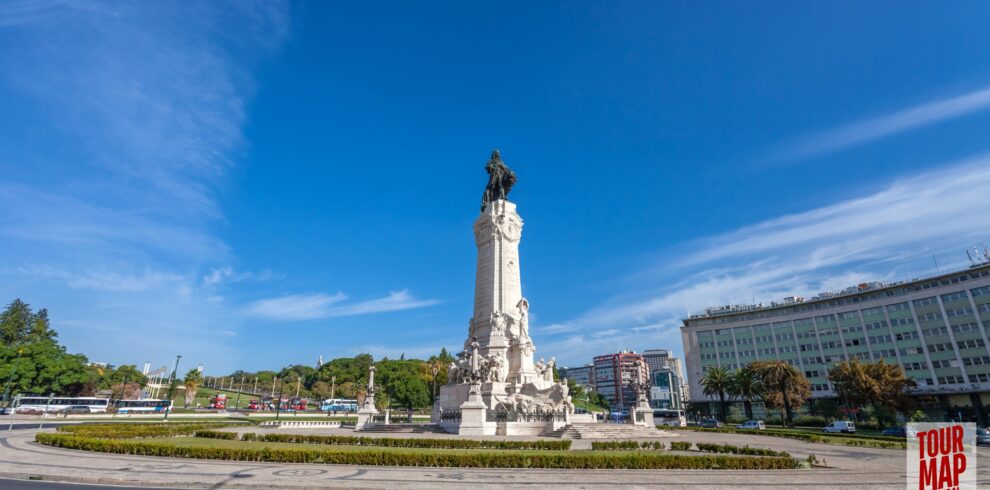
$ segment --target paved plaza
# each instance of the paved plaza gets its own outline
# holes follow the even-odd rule
[[[455,489],[469,485],[481,488],[608,488],[619,487],[642,488],[795,488],[904,488],[904,452],[896,450],[842,447],[765,436],[684,432],[676,440],[769,447],[790,452],[794,457],[803,458],[812,452],[830,468],[781,471],[656,470],[571,470],[396,467],[208,461],[171,458],[142,457],[84,452],[42,446],[33,442],[37,428],[0,432],[0,478],[28,479],[37,478],[47,481],[126,485],[140,487],[189,488],[390,488]],[[980,448],[980,485],[990,485],[990,449]],[[354,433],[350,431],[293,430],[294,433]],[[590,441],[574,440],[574,450],[590,448]],[[531,436],[518,436],[511,439],[524,440],[536,438]],[[438,437],[434,433],[417,437]]]

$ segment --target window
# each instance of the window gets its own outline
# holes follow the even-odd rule
[[[969,307],[964,307],[966,308],[948,309],[946,311],[946,315],[950,318],[962,316],[969,316],[973,314],[973,310]]]
[[[805,376],[808,378],[819,377],[821,376],[821,372],[817,370],[812,370],[814,371],[805,371]]]
[[[957,342],[958,347],[961,349],[970,348],[983,347],[986,345],[982,339],[976,339],[974,340],[966,340]]]
[[[888,325],[886,321],[879,321],[881,322],[876,322],[870,323],[866,325],[866,329],[869,330],[884,329],[888,327]]]
[[[909,347],[905,348],[898,349],[901,356],[913,355],[918,355],[923,354],[923,350],[919,347]]]
[[[896,351],[893,349],[886,349],[884,350],[880,350],[874,351],[874,359],[878,359],[883,358],[888,359],[892,359],[896,357]]]
[[[936,297],[927,297],[929,298],[924,298],[914,301],[915,306],[918,307],[933,305],[937,305],[938,303]]]
[[[963,364],[967,366],[978,365],[990,365],[990,356],[981,356],[975,357],[963,358]]]
[[[863,316],[875,315],[882,315],[883,311],[881,307],[874,307],[876,308],[872,308],[861,310],[861,312]]]
[[[937,312],[929,312],[919,316],[919,321],[933,321],[941,319],[941,313]]]
[[[936,328],[930,328],[921,331],[924,336],[929,336],[948,335],[948,330],[944,327],[938,327]]]
[[[848,347],[862,345],[860,344],[861,340],[862,339],[851,339],[845,341],[845,345]]]
[[[956,325],[952,327],[953,332],[959,334],[959,333],[974,332],[979,332],[979,326],[975,323],[963,323],[965,324]]]
[[[952,344],[948,343],[941,343],[937,344],[928,344],[928,348],[930,352],[937,352],[952,351]]]
[[[942,368],[957,367],[958,362],[954,359],[950,360],[946,359],[947,360],[938,360],[932,361],[932,367],[937,368]]]
[[[972,289],[971,292],[974,297],[984,296],[986,295],[990,295],[990,286],[985,286],[974,289]]]
[[[922,370],[927,370],[927,366],[925,362],[913,362],[909,363],[904,363],[904,370],[915,370],[913,371]]]
[[[963,384],[966,382],[962,376],[946,376],[944,377],[939,377],[938,380],[939,384]]]
[[[971,383],[986,382],[990,381],[990,375],[986,374],[975,374],[969,376],[970,380]]]
[[[907,332],[895,334],[895,339],[898,341],[916,339],[920,337],[916,332]]]
[[[831,314],[827,314],[829,315],[824,315],[815,317],[815,322],[818,323],[831,322],[835,320],[835,315]]]
[[[942,299],[944,303],[955,301],[964,300],[968,300],[968,297],[965,291],[958,292],[942,295]]]
[[[908,310],[911,308],[907,302],[902,302],[904,303],[899,303],[891,305],[886,306],[888,312],[892,312],[899,311]]]
[[[914,324],[914,319],[912,318],[902,318],[898,319],[891,319],[891,324],[894,325],[909,325]]]
[[[870,342],[870,343],[874,344],[879,343],[890,342],[892,338],[888,335],[881,335],[879,336],[874,336],[869,338]]]

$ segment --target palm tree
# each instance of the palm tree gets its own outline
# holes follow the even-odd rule
[[[792,393],[801,388],[807,381],[799,370],[785,361],[777,360],[773,361],[760,361],[752,363],[750,367],[762,381],[767,390],[777,391],[781,398],[785,413],[785,425],[791,425],[793,416],[791,404]]]
[[[703,393],[707,396],[718,396],[720,404],[720,411],[721,419],[724,423],[726,415],[726,395],[730,384],[731,374],[727,369],[719,366],[714,366],[706,369],[700,383],[703,388]]]
[[[199,386],[202,381],[202,375],[198,368],[194,368],[187,372],[184,379],[185,392],[184,401],[184,407],[187,408],[195,399]]]
[[[748,366],[740,369],[732,373],[729,385],[727,391],[732,397],[739,398],[743,400],[746,415],[747,419],[753,419],[752,400],[761,398],[765,392],[762,382]]]

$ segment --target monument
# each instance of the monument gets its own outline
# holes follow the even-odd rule
[[[517,176],[502,160],[499,151],[494,150],[485,168],[489,177],[482,199],[480,215],[472,226],[478,252],[473,315],[469,321],[463,349],[448,369],[448,384],[442,387],[434,412],[436,421],[449,432],[474,435],[517,434],[535,434],[564,425],[573,411],[566,381],[554,382],[553,377],[554,358],[534,362],[535,346],[529,334],[529,303],[521,291],[519,246],[522,234],[523,220],[508,197]]]
[[[362,406],[357,413],[358,416],[355,428],[359,430],[374,424],[374,417],[379,413],[375,406],[375,392],[374,377],[376,368],[373,363],[369,368],[369,378],[364,401]]]

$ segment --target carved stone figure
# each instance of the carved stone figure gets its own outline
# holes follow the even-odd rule
[[[489,175],[489,180],[484,192],[481,205],[482,213],[490,203],[500,199],[506,199],[512,187],[516,181],[516,175],[501,159],[499,149],[493,151],[490,159],[486,165],[486,170]]]
[[[545,381],[553,382],[553,373],[555,365],[555,359],[553,356],[546,364],[541,374],[542,374]]]
[[[506,328],[506,321],[505,316],[500,312],[496,311],[491,314],[491,327],[492,335],[499,336],[503,336]]]
[[[516,306],[517,311],[519,328],[519,338],[526,339],[529,337],[528,332],[528,314],[529,304],[527,299],[522,297]]]

